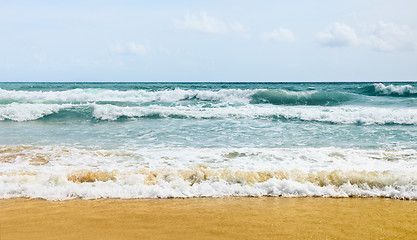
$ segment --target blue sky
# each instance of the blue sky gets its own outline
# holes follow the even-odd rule
[[[88,1],[16,1],[0,0],[0,81],[217,81],[372,81],[417,80],[417,1],[409,0],[383,1],[362,0],[340,1],[309,0],[289,1],[109,1],[102,0]]]

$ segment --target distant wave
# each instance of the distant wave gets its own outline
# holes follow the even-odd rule
[[[363,93],[367,95],[374,96],[382,96],[403,97],[417,97],[417,90],[414,86],[408,85],[395,85],[391,84],[389,85],[385,85],[381,83],[375,83],[374,85],[368,86],[362,88]]]
[[[338,93],[311,91],[300,91],[300,92],[280,90],[264,90],[260,89],[252,90],[230,89],[215,90],[185,90],[179,88],[172,90],[154,91],[138,90],[120,91],[116,90],[96,89],[76,89],[64,91],[49,91],[45,92],[39,91],[12,91],[0,89],[0,103],[5,104],[15,102],[46,103],[94,102],[103,101],[143,103],[162,102],[199,101],[215,101],[231,103],[241,103],[245,104],[250,103],[255,104],[264,103],[268,103],[276,105],[337,105],[349,100],[349,96],[344,93]]]
[[[417,108],[395,108],[332,106],[334,107],[316,106],[281,106],[259,105],[227,106],[213,104],[208,107],[202,104],[187,106],[168,106],[154,105],[131,107],[124,107],[107,104],[101,105],[93,103],[89,104],[29,104],[13,103],[4,106],[0,106],[0,120],[24,121],[37,120],[53,120],[66,119],[69,121],[84,120],[105,121],[116,121],[122,119],[145,118],[165,118],[182,119],[186,118],[197,119],[260,119],[286,121],[307,121],[338,124],[362,124],[366,125],[379,124],[396,124],[417,125]]]
[[[251,96],[251,103],[270,103],[276,105],[320,105],[325,106],[330,105],[337,105],[341,103],[345,102],[350,99],[348,95],[344,93],[323,92],[315,91],[307,91],[299,92],[280,90],[266,90],[264,91],[259,91],[255,93]]]
[[[10,100],[25,101],[40,103],[45,102],[79,102],[116,101],[141,103],[150,102],[177,102],[187,100],[214,101],[218,101],[248,103],[250,100],[250,96],[256,92],[256,90],[224,89],[216,91],[206,90],[185,90],[178,88],[171,90],[155,91],[139,90],[131,90],[125,91],[101,89],[76,89],[64,91],[49,91],[45,92],[41,91],[12,91],[0,89],[0,99],[6,100],[10,102]]]

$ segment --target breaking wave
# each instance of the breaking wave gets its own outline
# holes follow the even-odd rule
[[[394,124],[417,125],[417,108],[390,108],[368,107],[355,107],[349,106],[339,107],[335,106],[331,107],[320,106],[316,107],[310,106],[281,106],[259,105],[225,106],[221,104],[203,105],[199,104],[195,105],[180,105],[170,106],[154,105],[131,107],[124,107],[107,104],[103,105],[95,104],[28,104],[14,103],[0,106],[0,120],[24,121],[37,120],[49,121],[66,119],[71,120],[116,121],[122,119],[168,118],[177,119],[259,119],[283,121],[307,121],[338,124],[361,124],[365,125],[380,124]]]
[[[144,198],[254,196],[273,196],[296,197],[312,196],[327,197],[382,197],[406,199],[417,199],[417,171],[415,162],[417,154],[415,150],[392,151],[388,150],[369,150],[330,148],[276,148],[194,149],[190,148],[154,149],[138,149],[134,151],[117,151],[51,146],[40,147],[24,146],[0,146],[0,198],[27,197],[54,200],[62,200],[76,198]]]
[[[315,91],[310,91],[294,92],[282,90],[270,90],[266,91],[259,91],[255,93],[251,96],[251,103],[270,103],[276,105],[318,105],[325,106],[338,105],[350,99],[348,95],[344,93],[321,92]]]
[[[349,171],[336,170],[331,172],[323,171],[313,173],[296,170],[288,171],[246,171],[227,169],[196,168],[179,170],[167,169],[157,170],[139,169],[134,172],[122,172],[115,170],[109,172],[81,170],[67,174],[26,172],[15,174],[0,174],[0,198],[24,197],[35,198],[42,198],[52,200],[62,200],[76,198],[169,198],[243,196],[273,196],[296,197],[314,196],[319,197],[382,197],[406,199],[417,199],[417,175],[388,171],[383,172]]]
[[[3,104],[12,103],[13,101],[42,103],[47,102],[57,103],[62,102],[66,103],[73,102],[96,102],[100,101],[115,102],[131,102],[135,103],[158,102],[202,101],[216,101],[232,103],[251,103],[255,104],[264,103],[268,103],[276,105],[337,105],[349,100],[349,96],[344,93],[332,93],[313,91],[300,91],[300,92],[280,90],[249,90],[233,89],[211,90],[185,90],[179,88],[172,90],[155,91],[137,90],[131,90],[125,91],[98,89],[76,89],[64,91],[51,91],[47,92],[33,91],[10,91],[0,89],[0,100]]]
[[[70,104],[65,104],[61,105],[57,104],[29,104],[11,103],[11,104],[0,106],[0,120],[7,120],[20,121],[18,122],[25,121],[36,120],[52,114],[57,113],[63,109],[70,108],[74,106]]]
[[[185,90],[177,88],[173,90],[169,89],[160,91],[132,90],[125,91],[102,89],[76,89],[64,91],[49,91],[45,92],[39,91],[12,91],[0,89],[0,99],[4,99],[20,101],[38,102],[39,103],[51,101],[54,102],[94,102],[101,101],[124,102],[146,103],[147,102],[176,102],[188,100],[215,101],[235,102],[248,103],[252,94],[256,92],[256,90],[224,89],[216,91],[206,90]]]
[[[391,84],[389,85],[385,85],[381,83],[374,83],[376,84],[362,88],[364,94],[372,96],[382,96],[403,97],[417,97],[417,90],[414,86],[410,85],[395,85]]]

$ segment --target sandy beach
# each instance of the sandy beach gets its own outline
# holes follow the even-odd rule
[[[377,198],[282,198],[278,197],[240,198],[230,198],[154,199],[119,200],[115,199],[85,200],[52,201],[20,198],[0,200],[0,234],[2,240],[15,239],[206,239],[280,239],[285,238],[300,239],[410,239],[417,236],[417,201]]]
[[[417,0],[392,1],[264,1],[99,1],[95,0],[73,1],[0,1],[0,108],[0,240],[210,240],[353,239],[417,240]]]

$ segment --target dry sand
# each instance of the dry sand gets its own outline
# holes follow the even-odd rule
[[[381,198],[290,198],[265,197],[261,198],[212,198],[121,200],[114,199],[54,201],[22,199],[12,199],[0,200],[0,240],[17,239],[210,239],[280,239],[284,238],[297,239],[408,239],[417,238],[417,201],[385,199]]]

